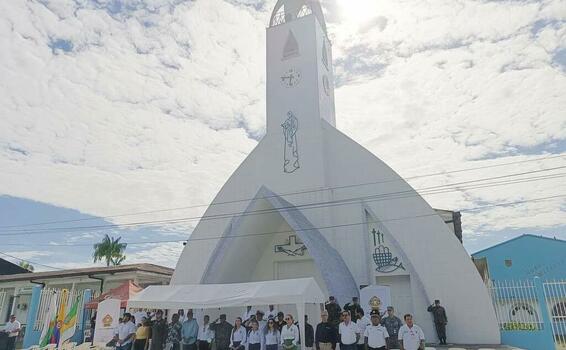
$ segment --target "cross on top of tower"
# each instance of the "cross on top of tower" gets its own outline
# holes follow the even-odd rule
[[[326,26],[322,9],[318,0],[278,0],[273,10],[269,25],[271,27],[287,23],[310,14],[314,14],[317,18],[325,33],[326,31]]]

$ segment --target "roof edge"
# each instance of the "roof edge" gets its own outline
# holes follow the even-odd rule
[[[518,236],[491,246],[483,249],[471,254],[472,257],[475,257],[475,255],[480,254],[492,249],[511,242],[517,240],[529,237],[540,239],[549,240],[555,242],[557,242],[566,243],[566,240],[539,235],[529,234],[523,234]]]

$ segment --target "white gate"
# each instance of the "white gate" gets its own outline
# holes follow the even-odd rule
[[[558,281],[547,281],[543,283],[546,302],[548,309],[548,313],[550,317],[552,325],[552,331],[554,338],[556,348],[561,350],[566,349],[566,280],[562,280]]]

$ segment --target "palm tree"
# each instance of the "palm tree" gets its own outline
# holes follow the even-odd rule
[[[29,263],[30,262],[25,261],[21,261],[19,264],[19,266],[31,272],[35,271],[34,270],[34,266]]]
[[[105,260],[107,266],[115,266],[120,265],[124,261],[126,257],[124,253],[127,246],[127,243],[120,243],[121,237],[116,238],[111,238],[106,234],[100,243],[97,243],[93,245],[94,251],[93,256],[94,262]]]

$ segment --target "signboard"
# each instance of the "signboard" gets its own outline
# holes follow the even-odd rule
[[[362,288],[360,291],[360,304],[364,310],[365,315],[369,315],[369,312],[374,308],[378,308],[381,314],[385,313],[387,306],[391,306],[391,298],[390,287],[384,286],[374,285],[373,285]]]
[[[98,304],[94,338],[94,342],[108,343],[114,336],[119,324],[120,310],[120,305],[121,301],[117,299],[106,299]]]

